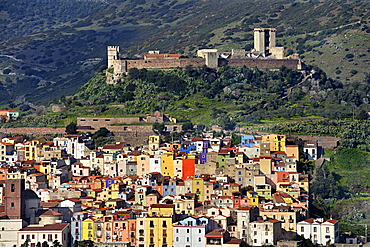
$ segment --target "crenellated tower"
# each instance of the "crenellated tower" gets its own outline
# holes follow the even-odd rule
[[[108,57],[108,68],[110,68],[114,66],[114,62],[115,60],[119,60],[120,58],[120,47],[118,46],[109,46],[107,47]]]

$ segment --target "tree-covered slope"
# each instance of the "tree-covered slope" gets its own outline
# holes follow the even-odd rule
[[[2,41],[17,37],[30,33],[40,32],[49,27],[79,18],[84,17],[92,12],[93,10],[103,6],[106,1],[64,0],[55,0],[51,1],[47,0],[35,0],[31,1],[23,0],[2,0],[0,3],[0,33],[2,34],[0,37],[0,41]]]

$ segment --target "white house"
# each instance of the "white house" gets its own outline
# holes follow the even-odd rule
[[[317,142],[306,142],[304,145],[304,153],[307,159],[310,160],[317,160],[319,157],[319,151],[318,147]]]
[[[211,230],[212,230],[218,225],[207,217],[202,217],[196,218],[192,217],[188,217],[174,224],[174,246],[179,247],[203,247],[206,245],[206,241],[205,234]]]
[[[307,239],[311,239],[313,243],[322,245],[333,244],[339,241],[339,225],[337,220],[328,220],[324,221],[322,218],[317,219],[311,218],[297,223],[297,234],[302,236]]]
[[[43,226],[37,225],[30,225],[19,230],[17,234],[17,246],[21,246],[28,238],[30,247],[35,247],[38,242],[42,243],[46,241],[49,246],[53,246],[53,242],[56,240],[64,247],[70,247],[70,236],[69,238],[70,231],[70,227],[69,223],[57,223],[55,224],[51,224]]]

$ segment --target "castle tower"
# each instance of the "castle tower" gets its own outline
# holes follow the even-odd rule
[[[108,68],[114,67],[113,66],[113,61],[116,60],[120,59],[120,47],[118,46],[109,46],[107,47],[108,57]]]
[[[5,203],[5,212],[7,216],[11,219],[24,219],[25,215],[25,202],[22,197],[23,190],[24,192],[25,190],[25,183],[24,179],[9,179],[5,181],[5,191],[4,195]]]
[[[254,32],[254,51],[264,53],[269,53],[269,48],[272,47],[276,47],[276,29],[274,28],[255,28],[253,32]]]

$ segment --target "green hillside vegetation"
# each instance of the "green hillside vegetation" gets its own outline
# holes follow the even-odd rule
[[[0,55],[7,55],[0,58],[0,70],[5,75],[0,75],[0,102],[6,103],[24,95],[28,101],[45,104],[54,98],[58,98],[62,95],[73,95],[93,74],[100,66],[106,64],[106,45],[120,45],[126,57],[140,56],[149,50],[160,50],[164,52],[178,53],[188,56],[194,56],[197,49],[204,48],[217,48],[221,51],[228,51],[232,48],[244,48],[248,50],[252,48],[253,36],[252,31],[254,27],[276,27],[278,31],[278,44],[286,47],[287,55],[298,52],[308,65],[316,65],[322,69],[332,78],[346,82],[365,82],[369,58],[369,5],[367,1],[342,0],[330,1],[316,1],[274,0],[267,3],[255,0],[211,1],[176,0],[172,1],[118,0],[107,4],[78,1],[80,5],[76,5],[76,9],[67,15],[66,10],[71,6],[72,0],[58,1],[55,6],[60,8],[54,19],[61,19],[54,26],[45,31],[11,39],[5,39],[0,44]],[[27,13],[17,11],[9,5],[7,12],[1,12],[0,20],[13,20],[8,25],[15,23],[14,19],[19,21],[17,34],[37,31],[26,28],[34,21],[47,18],[53,8],[40,0],[33,4],[29,4]],[[89,16],[77,18],[74,16],[88,12],[97,7]],[[43,13],[35,9],[42,4]],[[35,16],[33,21],[28,19],[31,14]],[[13,13],[16,18],[11,19],[9,13]],[[33,25],[43,29],[44,25]],[[92,4],[83,8],[86,3]]]
[[[332,217],[340,220],[341,229],[345,231],[351,231],[357,234],[364,235],[364,228],[358,224],[370,224],[370,206],[368,202],[370,189],[370,153],[358,150],[359,149],[339,148],[331,157],[331,161],[325,162],[323,166],[317,169],[316,176],[314,181],[311,186],[311,191],[315,194],[314,209],[313,213],[319,216]]]
[[[357,125],[343,119],[367,119],[367,111],[369,111],[368,98],[370,94],[370,85],[365,83],[350,83],[344,85],[338,81],[328,78],[324,72],[317,68],[301,72],[285,68],[275,71],[266,71],[244,67],[225,67],[218,69],[204,67],[198,68],[188,67],[184,69],[176,69],[171,71],[131,69],[122,84],[113,85],[105,84],[105,72],[99,72],[73,96],[52,100],[53,104],[63,104],[70,109],[62,114],[54,113],[48,116],[53,119],[51,125],[62,124],[63,119],[92,115],[97,116],[132,115],[144,115],[159,110],[176,118],[181,122],[191,121],[195,124],[204,124],[208,126],[217,124],[226,129],[231,130],[235,128],[237,124],[244,125],[259,123],[269,121],[273,122],[262,130],[286,133],[311,133],[346,136],[347,144],[342,143],[347,147],[365,147],[369,144],[365,138],[357,136],[357,132],[361,133],[368,125]],[[307,121],[273,124],[277,120],[293,119],[298,117]],[[19,126],[32,123],[20,121],[6,124],[12,126]],[[312,121],[312,118],[328,118],[329,120]],[[37,124],[47,125],[46,121],[37,121]]]
[[[94,10],[104,5],[103,1],[89,1],[67,0],[56,0],[52,1],[46,0],[36,0],[32,1],[22,0],[2,0],[0,3],[0,32],[1,34],[0,41],[6,40],[24,35],[26,34],[39,32],[56,25],[76,19],[78,17],[82,18],[89,14]]]

